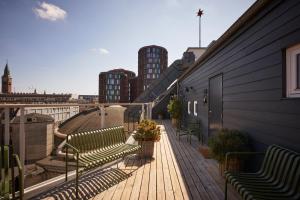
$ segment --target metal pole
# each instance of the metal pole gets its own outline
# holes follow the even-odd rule
[[[201,47],[201,16],[199,16],[199,47]]]
[[[141,120],[144,120],[145,116],[145,111],[144,104],[142,104],[142,111],[141,116]]]
[[[104,125],[105,121],[105,110],[104,106],[102,106],[100,107],[101,119],[101,128],[102,128],[106,127],[104,126],[105,124]]]
[[[5,120],[4,118],[5,124],[5,132],[4,143],[5,145],[9,145],[9,139],[10,138],[9,134],[10,136],[9,131],[9,121],[10,123],[9,114],[9,108],[5,108]]]
[[[25,149],[26,151],[25,142],[25,127],[24,123],[25,119],[24,114],[24,108],[23,106],[20,110],[20,119],[19,136],[19,150],[21,165],[23,168],[24,170],[25,158]],[[24,180],[23,177],[20,181],[20,182],[22,181],[21,185],[24,185]],[[22,174],[19,175],[22,176]]]

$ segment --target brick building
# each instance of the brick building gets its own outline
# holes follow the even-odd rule
[[[105,72],[101,72],[99,75],[99,103],[123,103],[132,102],[136,97],[136,76],[134,72],[122,69],[116,69]]]
[[[154,45],[150,45],[152,46],[146,46],[139,49],[138,54],[138,84],[137,82],[138,87],[137,90],[138,96],[147,88],[148,88],[152,81],[158,78],[159,78],[160,74],[167,68],[168,64],[168,53],[166,49],[162,47]]]

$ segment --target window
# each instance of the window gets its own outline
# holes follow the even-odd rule
[[[190,106],[191,102],[189,100],[188,102],[188,114],[190,114],[191,113],[190,108]]]
[[[147,74],[147,79],[150,79],[150,74]]]
[[[289,97],[300,97],[300,44],[296,45],[287,49],[286,52],[286,96]]]
[[[197,101],[194,101],[194,116],[197,116],[198,109],[197,108]]]

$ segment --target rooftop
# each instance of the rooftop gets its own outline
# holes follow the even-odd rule
[[[172,126],[169,120],[165,120],[160,123],[162,136],[160,142],[155,143],[154,157],[152,160],[148,159],[141,159],[136,156],[129,156],[123,161],[118,163],[119,169],[116,165],[100,170],[95,170],[90,173],[83,175],[80,179],[80,198],[92,199],[96,200],[105,199],[200,199],[224,199],[224,194],[223,189],[224,181],[218,172],[217,163],[210,159],[204,159],[195,147],[198,145],[198,141],[193,138],[192,145],[188,144],[183,136],[180,141],[175,136],[175,130]],[[33,199],[75,199],[74,188],[73,181],[65,183]],[[231,189],[229,193],[229,198],[233,200],[239,198]]]

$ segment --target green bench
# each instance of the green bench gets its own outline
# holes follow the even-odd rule
[[[124,157],[137,151],[141,148],[139,145],[129,144],[125,144],[126,138],[123,125],[118,127],[108,128],[92,131],[80,133],[73,134],[67,136],[67,140],[65,145],[66,149],[66,180],[67,182],[68,164],[68,157],[69,149],[73,151],[74,158],[76,161],[76,198],[78,198],[78,189],[79,173],[108,163],[121,158],[123,159]]]
[[[230,183],[234,188],[241,196],[245,200],[259,199],[270,200],[300,200],[300,154],[276,145],[273,145],[267,148],[260,170],[255,173],[241,173],[225,171],[226,178],[225,185],[225,200],[227,199],[227,184]],[[250,153],[244,152],[232,152],[226,154],[225,168],[227,169],[227,164],[230,159],[236,156],[243,157],[249,155],[264,154],[259,152],[255,153],[255,152]]]
[[[191,121],[193,122],[188,122],[187,126],[184,126],[180,121],[177,125],[176,130],[176,136],[177,134],[179,141],[180,139],[180,137],[186,135],[187,137],[187,142],[188,140],[191,145],[191,137],[192,135],[196,135],[198,138],[200,142],[200,140],[204,141],[203,140],[201,132],[201,123],[198,121]]]
[[[0,200],[6,200],[11,198],[12,196],[12,199],[16,199],[15,185],[14,182],[14,166],[16,162],[19,172],[19,190],[18,199],[23,199],[23,170],[19,159],[17,155],[12,153],[12,149],[11,145],[1,145],[0,148],[0,196]]]

